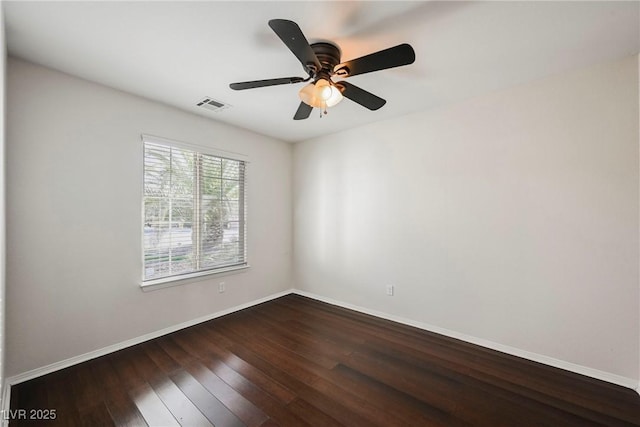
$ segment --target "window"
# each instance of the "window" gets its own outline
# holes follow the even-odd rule
[[[144,191],[143,198],[144,222],[143,226],[144,282],[170,278],[177,279],[246,266],[245,179],[245,161],[206,153],[199,149],[189,148],[171,143],[158,138],[143,136],[144,150]]]

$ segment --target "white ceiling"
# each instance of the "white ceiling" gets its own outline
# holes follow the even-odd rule
[[[354,2],[277,2],[273,1],[253,2],[24,2],[4,1],[8,50],[11,55],[218,120],[286,141],[298,141],[385,119],[435,107],[571,69],[639,53],[640,49],[640,3],[636,1],[560,2]],[[292,121],[299,102],[297,92],[304,84],[278,86],[235,92],[228,87],[231,82],[305,75],[299,62],[266,24],[273,17],[295,20],[309,40],[328,39],[340,45],[344,61],[405,42],[414,46],[417,59],[413,65],[357,76],[349,81],[388,100],[382,109],[372,112],[346,99],[328,112],[321,120],[316,109],[308,120]],[[205,95],[232,105],[224,112],[214,113],[194,106]]]

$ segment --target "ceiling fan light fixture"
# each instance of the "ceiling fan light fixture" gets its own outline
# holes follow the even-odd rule
[[[339,88],[334,85],[329,81],[323,78],[316,81],[305,86],[299,92],[300,99],[306,104],[313,107],[322,109],[335,106],[344,98]]]

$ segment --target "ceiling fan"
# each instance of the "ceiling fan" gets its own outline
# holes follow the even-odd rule
[[[335,105],[345,97],[371,110],[377,110],[385,104],[386,100],[343,80],[333,82],[332,76],[343,78],[410,64],[415,61],[415,52],[409,44],[402,44],[341,63],[341,51],[335,44],[328,42],[309,43],[297,24],[293,21],[281,19],[272,19],[268,24],[276,34],[300,61],[308,77],[290,77],[231,83],[230,88],[236,90],[242,90],[277,85],[311,82],[300,90],[299,95],[302,100],[294,116],[294,120],[301,120],[309,117],[314,107],[319,108],[326,114],[326,109]]]

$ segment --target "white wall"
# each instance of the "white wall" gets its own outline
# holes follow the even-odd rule
[[[630,379],[638,379],[639,341],[639,240],[638,65],[635,57],[518,86],[452,106],[377,123],[298,144],[294,147],[294,287],[321,296],[433,326]],[[396,296],[385,296],[385,284],[396,284]]]
[[[11,376],[289,289],[291,285],[291,145],[281,142],[15,59],[8,59],[7,169],[7,288],[7,376]],[[248,155],[248,255],[251,268],[248,272],[150,292],[141,292],[141,223],[142,157],[141,132]],[[227,289],[224,294],[217,293],[217,282],[225,280]]]

